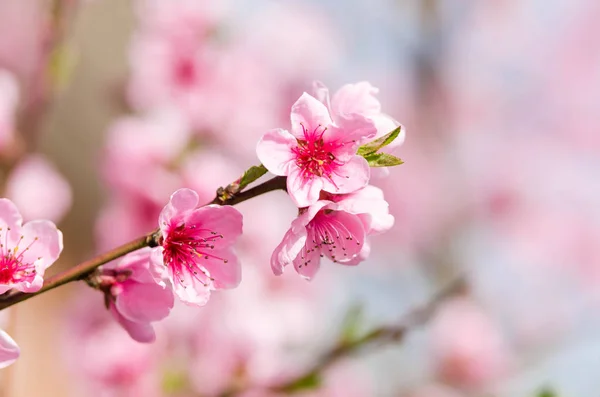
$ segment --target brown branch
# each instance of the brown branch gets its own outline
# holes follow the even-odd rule
[[[32,293],[25,293],[18,291],[10,291],[0,296],[0,311],[15,304],[26,300],[73,281],[82,280],[95,270],[98,267],[113,260],[144,247],[153,247],[158,246],[159,230],[157,229],[147,235],[140,237],[125,244],[77,265],[46,280],[39,291]],[[276,190],[285,190],[286,182],[286,178],[278,176],[264,182],[248,190],[224,199],[218,195],[208,204],[229,205],[234,205],[269,192]]]
[[[299,376],[271,388],[272,392],[289,393],[302,390],[302,385],[313,384],[323,372],[342,358],[347,357],[368,346],[376,345],[380,347],[392,343],[400,342],[411,331],[424,325],[431,319],[441,303],[448,298],[463,292],[466,288],[466,283],[463,278],[459,278],[443,289],[424,305],[410,312],[397,324],[379,327],[354,340],[340,342],[322,356],[320,360],[311,368]]]

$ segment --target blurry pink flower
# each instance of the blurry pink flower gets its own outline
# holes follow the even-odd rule
[[[376,134],[373,123],[360,115],[353,114],[346,118],[341,118],[334,123],[327,108],[311,95],[304,93],[293,106],[291,112],[292,133],[282,129],[271,130],[262,137],[257,146],[257,155],[268,170],[276,175],[287,175],[287,191],[298,207],[305,207],[315,203],[318,199],[321,190],[335,194],[349,193],[364,187],[368,183],[370,172],[368,164],[364,158],[355,154],[360,142]]]
[[[48,219],[54,222],[59,222],[71,206],[72,194],[70,185],[54,166],[41,155],[30,155],[19,162],[9,175],[6,184],[6,196],[14,202],[20,209],[23,216],[26,220],[39,218]]]
[[[16,361],[20,354],[20,350],[16,343],[7,333],[0,329],[0,369],[6,367],[10,365]]]
[[[189,304],[204,305],[210,297],[210,290],[236,287],[241,279],[241,267],[231,247],[242,232],[242,215],[231,206],[210,205],[197,209],[199,199],[197,193],[189,189],[180,189],[172,195],[170,201],[164,208],[159,217],[159,226],[161,230],[161,247],[154,252],[161,253],[175,292],[181,300]]]
[[[292,223],[291,227],[273,253],[271,260],[271,268],[277,276],[283,273],[284,267],[292,263],[299,274],[307,279],[313,278],[320,266],[320,258],[326,256],[335,262],[354,265],[351,261],[359,255],[365,242],[366,234],[362,221],[357,215],[340,210],[338,205],[330,201],[320,200],[306,209],[302,209],[300,215]]]
[[[15,132],[16,113],[19,100],[19,86],[17,81],[12,74],[4,70],[0,69],[0,149],[3,149],[13,141]]]
[[[101,267],[101,288],[105,291],[107,304],[112,314],[135,341],[142,342],[154,342],[155,334],[151,323],[167,317],[174,303],[173,293],[170,287],[166,285],[164,278],[164,268],[161,263],[157,263],[151,260],[151,248],[144,248],[133,253],[127,255],[118,262],[114,261]]]
[[[473,302],[465,298],[457,298],[445,303],[432,323],[433,353],[438,375],[445,381],[455,386],[468,389],[477,389],[485,386],[505,375],[509,365],[509,348],[499,330],[490,317],[479,307]]]
[[[416,390],[412,391],[404,397],[462,397],[462,394],[460,394],[456,391],[446,386],[440,385],[429,385],[420,388]]]
[[[341,120],[357,114],[365,117],[374,123],[377,131],[375,136],[371,136],[361,141],[361,144],[371,140],[379,138],[391,132],[395,129],[400,126],[400,123],[381,111],[381,105],[379,101],[375,96],[379,92],[378,88],[374,87],[368,82],[361,82],[353,84],[347,84],[341,87],[333,96],[330,101],[329,90],[320,82],[314,82],[314,88],[316,97],[328,107],[335,123],[341,123]],[[385,152],[390,152],[402,144],[405,139],[405,129],[402,128],[400,135],[389,145],[381,150]]]
[[[191,135],[188,124],[175,111],[164,110],[151,113],[143,117],[135,117],[131,116],[118,119],[110,128],[108,134],[103,165],[103,171],[105,178],[109,184],[128,193],[133,194],[154,202],[161,207],[171,192],[181,185],[176,174],[171,171],[170,167],[186,148],[189,144]]]
[[[43,283],[43,276],[46,268],[53,264],[59,256],[63,247],[62,234],[52,222],[44,220],[32,221],[22,225],[22,218],[16,206],[9,199],[0,199],[0,294],[12,289],[24,292],[34,292],[40,289]]]

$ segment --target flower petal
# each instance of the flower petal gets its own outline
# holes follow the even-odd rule
[[[197,193],[190,189],[184,188],[178,190],[172,194],[169,202],[162,210],[159,217],[159,226],[164,233],[167,226],[171,224],[172,221],[177,221],[186,214],[186,212],[190,211],[196,208],[199,199]]]
[[[20,350],[18,346],[14,340],[4,331],[0,329],[0,368],[4,368],[10,365],[16,361],[20,354]]]
[[[302,227],[295,231],[293,227],[286,232],[286,233],[280,244],[276,247],[271,257],[271,267],[275,275],[280,275],[283,273],[284,267],[294,262],[294,261],[306,243],[307,235],[305,227]]]
[[[35,263],[38,274],[42,277],[45,270],[57,260],[63,248],[63,236],[61,231],[57,229],[54,223],[46,220],[30,221],[24,225],[21,231],[23,239],[19,245],[19,251],[21,251],[23,256],[23,262]]]
[[[331,125],[333,122],[330,116],[329,111],[325,105],[312,96],[304,92],[298,100],[293,104],[291,111],[291,133],[298,139],[305,140],[305,129],[309,132],[311,132],[319,126],[327,127]]]
[[[320,192],[323,187],[323,178],[313,177],[315,178],[305,178],[297,167],[292,167],[286,181],[287,187],[287,191],[294,203],[300,208],[309,206],[318,200]]]
[[[124,283],[122,292],[116,298],[115,306],[119,313],[127,319],[131,321],[140,322],[150,322],[162,320],[163,318],[167,317],[174,304],[174,298],[172,290],[161,286],[157,284],[139,283],[134,281],[129,281]]]
[[[258,143],[256,149],[257,156],[263,165],[273,174],[282,176],[287,175],[289,166],[294,160],[294,154],[291,149],[297,145],[297,141],[295,137],[286,130],[280,129],[275,129],[265,133]]]
[[[231,206],[209,205],[197,209],[190,214],[186,220],[188,227],[194,225],[200,234],[204,233],[206,238],[220,236],[211,240],[217,250],[228,247],[232,245],[242,233],[243,225],[243,216],[238,210]]]
[[[173,274],[172,268],[169,268],[169,276],[171,280],[175,294],[179,297],[180,300],[189,305],[200,306],[204,306],[208,301],[210,297],[210,287],[199,278],[187,269],[183,269],[179,274]]]
[[[308,249],[306,245],[305,245],[297,256],[294,261],[294,266],[297,272],[303,277],[308,280],[312,279],[319,269],[320,267],[320,254],[319,250]]]
[[[211,252],[211,254],[218,258],[210,258],[203,262],[203,266],[210,274],[210,276],[213,280],[212,284],[215,289],[229,289],[237,287],[241,280],[242,275],[241,266],[235,253],[230,249],[226,249],[224,250],[216,250]]]
[[[339,194],[351,193],[365,187],[368,184],[370,176],[370,169],[366,160],[360,156],[354,156],[351,160],[340,166],[338,168],[335,173],[331,174],[330,179],[323,178],[323,190],[330,193]]]
[[[110,305],[110,311],[122,327],[126,330],[130,337],[138,342],[143,343],[151,343],[155,341],[156,337],[153,327],[150,323],[143,322],[139,322],[131,321],[122,316],[114,306],[115,305]]]

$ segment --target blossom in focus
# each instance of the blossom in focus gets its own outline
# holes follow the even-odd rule
[[[154,252],[161,254],[175,292],[181,300],[189,304],[203,305],[209,300],[211,290],[236,287],[241,279],[241,266],[231,246],[242,233],[242,215],[231,206],[208,205],[197,209],[199,199],[197,193],[190,189],[180,189],[172,195],[170,201],[164,208],[159,217],[159,225],[161,233],[161,246]]]
[[[6,196],[12,200],[21,210],[24,219],[34,219],[41,218],[50,220],[54,222],[59,222],[70,208],[72,200],[72,192],[69,183],[49,161],[42,156],[37,154],[28,156],[21,160],[8,176],[6,183]],[[40,201],[40,197],[45,198]]]
[[[282,274],[285,266],[293,263],[295,269],[302,276],[308,279],[313,278],[320,266],[320,258],[326,256],[333,261],[346,264],[359,255],[365,242],[366,234],[363,224],[357,215],[339,210],[338,204],[325,200],[321,200],[305,209],[301,210],[301,214],[293,221],[291,227],[273,253],[271,260],[272,271],[277,275]]]
[[[271,260],[271,267],[275,274],[280,275],[286,265],[293,263],[299,274],[310,280],[319,268],[320,258],[326,256],[333,261],[348,265],[355,265],[367,258],[370,252],[370,246],[366,238],[369,235],[381,233],[390,229],[394,223],[394,217],[389,213],[388,204],[385,200],[381,189],[371,186],[366,187],[351,194],[342,195],[322,194],[323,199],[305,209],[300,209],[300,215],[292,222],[292,226],[288,231],[279,245],[273,253]]]
[[[0,149],[4,148],[12,142],[14,138],[16,117],[16,112],[19,100],[19,87],[16,78],[6,70],[0,69]]]
[[[43,283],[43,276],[46,268],[53,264],[59,256],[63,247],[62,234],[51,221],[43,220],[31,221],[22,226],[22,218],[16,206],[10,200],[2,198],[0,204],[0,294],[12,289],[24,292],[34,292],[40,289]]]
[[[368,163],[364,158],[356,154],[360,142],[374,136],[376,132],[373,122],[358,114],[353,114],[338,120],[334,123],[327,107],[309,94],[304,93],[291,108],[291,133],[282,129],[275,129],[268,132],[262,137],[257,146],[257,155],[264,166],[275,175],[287,176],[287,190],[297,207],[306,207],[317,202],[321,190],[336,194],[350,193],[367,185],[370,174]]]
[[[20,350],[16,343],[7,333],[0,329],[0,369],[8,366],[16,361],[20,354]]]
[[[135,341],[142,342],[151,342],[155,340],[155,333],[151,323],[166,318],[174,304],[173,292],[164,279],[164,268],[161,263],[157,263],[151,260],[151,249],[146,247],[123,257],[120,261],[114,261],[101,267],[99,279],[100,287],[105,293],[107,306],[112,314]]]

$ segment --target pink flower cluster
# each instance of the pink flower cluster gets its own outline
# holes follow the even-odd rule
[[[401,125],[381,111],[381,105],[374,95],[378,90],[366,82],[344,85],[330,100],[328,90],[320,83],[315,84],[316,97],[304,92],[291,108],[291,132],[281,129],[271,130],[264,135],[257,146],[257,155],[265,167],[276,175],[287,177],[287,192],[299,209],[298,218],[293,221],[292,226],[272,255],[271,266],[275,274],[280,275],[286,265],[293,264],[298,273],[309,280],[315,275],[320,265],[320,258],[327,257],[335,262],[347,265],[356,265],[368,256],[370,248],[366,239],[368,235],[383,232],[392,227],[395,219],[389,213],[387,204],[380,189],[369,185],[370,173],[369,162],[357,152],[362,145],[383,137]],[[392,148],[403,142],[404,131],[392,143]]]

